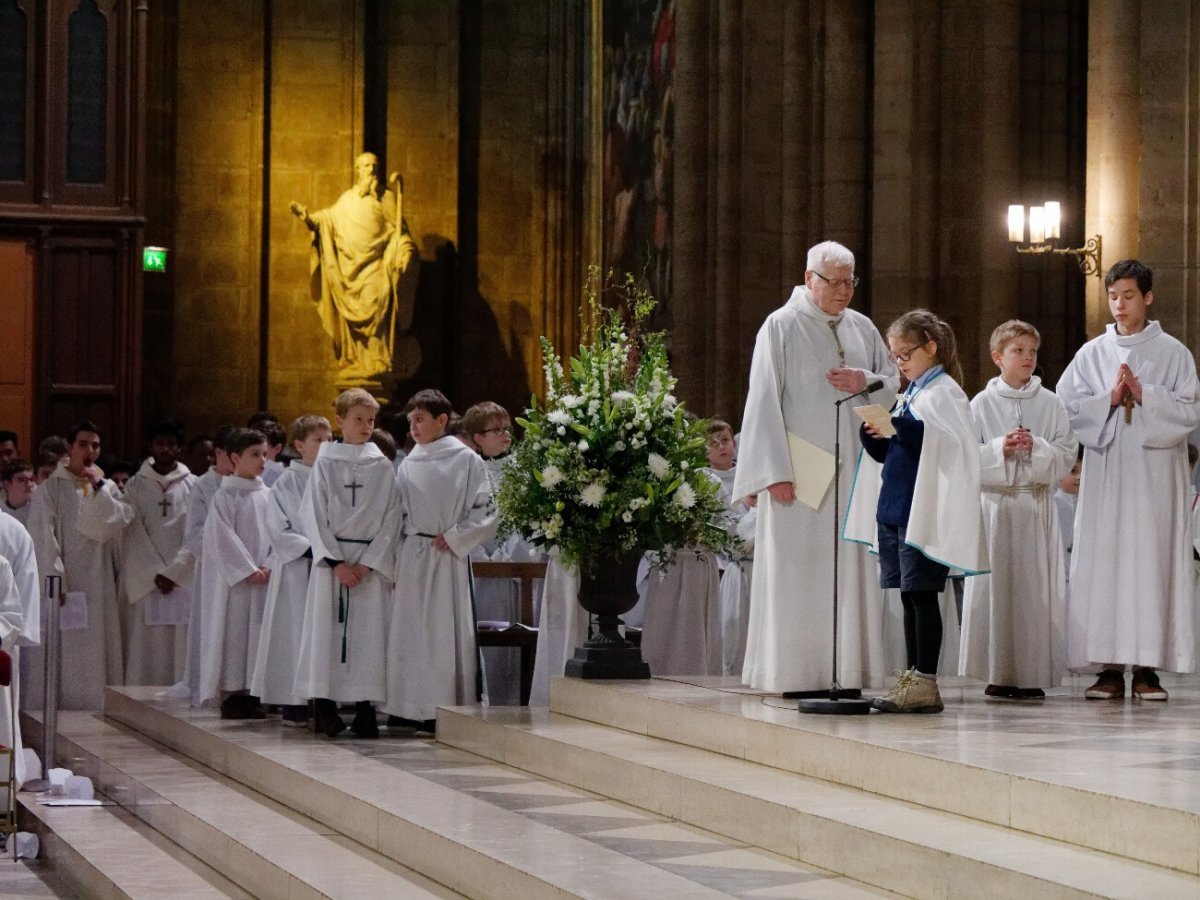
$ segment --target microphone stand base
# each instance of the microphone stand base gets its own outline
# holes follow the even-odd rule
[[[822,698],[803,699],[798,702],[798,712],[802,714],[829,715],[868,715],[872,709],[872,701],[861,697],[846,696],[846,691],[831,690]]]

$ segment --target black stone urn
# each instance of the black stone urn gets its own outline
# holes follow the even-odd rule
[[[597,618],[597,632],[581,647],[576,648],[574,657],[566,662],[565,672],[566,676],[590,679],[645,679],[651,676],[649,665],[642,659],[640,649],[625,639],[620,632],[621,617],[636,605],[638,598],[636,587],[637,570],[642,554],[638,551],[615,557],[600,559],[590,574],[581,574],[579,601],[582,607]]]

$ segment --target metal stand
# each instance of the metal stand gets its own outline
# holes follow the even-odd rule
[[[55,764],[56,754],[57,717],[59,698],[60,659],[59,634],[59,608],[61,600],[61,576],[50,575],[45,578],[44,600],[47,604],[46,630],[43,635],[44,663],[44,672],[42,764],[42,778],[26,782],[23,788],[35,792],[50,791],[49,771]]]
[[[841,531],[840,482],[841,461],[840,448],[840,414],[842,405],[850,400],[879,389],[883,385],[873,382],[859,392],[835,401],[835,459],[834,492],[833,563],[833,633],[831,685],[827,697],[802,699],[798,703],[798,712],[805,714],[832,715],[866,715],[872,710],[871,700],[862,698],[859,691],[849,691],[841,686],[838,678],[839,622],[838,581]]]

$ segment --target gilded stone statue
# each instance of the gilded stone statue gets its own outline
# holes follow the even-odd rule
[[[420,348],[411,332],[413,312],[420,259],[418,249],[403,218],[403,183],[397,173],[390,175],[386,186],[379,181],[377,156],[365,152],[354,160],[355,183],[330,207],[311,213],[302,205],[293,201],[289,208],[313,233],[313,256],[311,290],[323,327],[332,339],[334,353],[339,365],[338,385],[377,388],[413,374],[420,362]]]

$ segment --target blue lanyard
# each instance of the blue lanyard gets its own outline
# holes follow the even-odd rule
[[[899,396],[891,411],[899,415],[909,409],[917,396],[929,383],[944,373],[944,368],[940,364],[930,368],[916,380],[910,383],[903,394]]]

